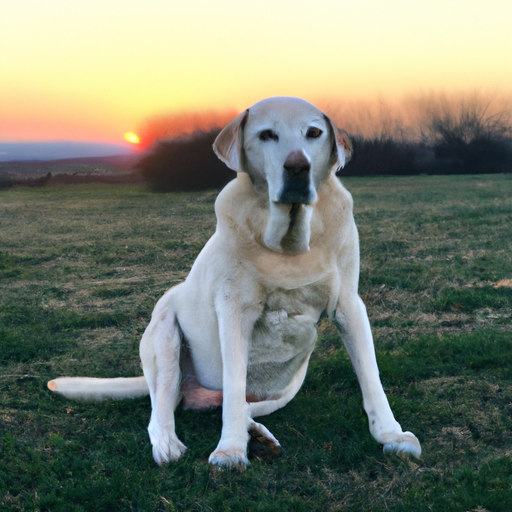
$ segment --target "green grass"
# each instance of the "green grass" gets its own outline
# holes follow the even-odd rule
[[[433,310],[444,311],[458,311],[473,312],[482,308],[496,309],[505,308],[512,309],[512,288],[496,288],[488,285],[480,288],[453,289],[449,288],[445,288],[441,290],[436,298],[432,302],[432,306]]]
[[[397,420],[420,437],[424,453],[419,461],[385,456],[369,434],[358,385],[348,357],[333,327],[324,321],[320,326],[320,338],[303,388],[291,404],[262,420],[283,444],[285,455],[270,462],[255,459],[246,473],[212,471],[206,459],[217,443],[221,427],[221,411],[177,411],[177,431],[189,449],[181,461],[161,468],[154,464],[146,430],[150,413],[149,398],[97,403],[74,402],[48,392],[45,381],[60,375],[127,376],[140,374],[138,343],[156,301],[169,286],[181,281],[214,229],[213,193],[153,195],[142,188],[82,185],[36,189],[16,188],[0,192],[0,510],[60,511],[276,511],[352,510],[357,511],[508,511],[512,497],[512,290],[495,283],[512,278],[512,175],[487,176],[348,178],[342,180],[354,197],[362,254],[360,293],[368,306],[382,378]]]

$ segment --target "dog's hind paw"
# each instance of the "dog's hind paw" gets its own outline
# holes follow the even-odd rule
[[[235,470],[244,471],[250,463],[244,450],[229,449],[225,450],[216,449],[209,457],[209,463],[221,470]]]
[[[177,438],[173,440],[169,439],[161,439],[157,442],[153,444],[153,456],[156,463],[161,466],[171,461],[175,461],[179,459],[187,449],[185,445]]]
[[[156,463],[161,466],[171,461],[175,461],[179,459],[187,449],[185,445],[178,440],[172,443],[171,442],[163,443],[161,442],[156,445],[153,445],[153,457]]]
[[[404,432],[399,434],[395,433],[390,433],[385,437],[388,437],[383,447],[383,451],[385,454],[410,455],[419,458],[421,454],[421,445],[415,435],[410,432]]]
[[[250,420],[248,431],[251,437],[257,438],[260,437],[264,439],[265,444],[271,445],[280,446],[279,442],[267,428],[263,425],[252,420]]]
[[[282,456],[282,449],[279,442],[264,425],[252,421],[249,428],[249,433],[250,437],[248,447],[249,457],[256,457],[262,460],[270,460]]]
[[[154,429],[148,429],[153,449],[153,457],[156,463],[161,466],[171,461],[175,461],[179,459],[187,449],[185,445],[178,439],[176,435],[163,432],[156,433]]]

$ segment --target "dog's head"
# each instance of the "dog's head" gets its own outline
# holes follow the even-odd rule
[[[345,165],[352,153],[352,146],[346,134],[337,128],[327,116],[311,104],[301,99],[286,97],[276,97],[261,101],[239,115],[221,131],[214,143],[214,149],[218,157],[232,170],[245,172],[249,175],[256,190],[268,197],[269,217],[262,241],[268,248],[275,251],[296,254],[309,250],[311,233],[312,205],[316,202],[320,185],[334,172]]]
[[[301,99],[288,97],[276,97],[260,101],[235,118],[232,122],[221,131],[214,144],[214,149],[218,157],[231,169],[248,173],[257,189],[268,192],[269,200],[275,203],[290,204],[312,204],[317,200],[317,188],[327,176],[345,165],[351,155],[352,147],[347,135],[336,127],[328,117],[311,104]]]

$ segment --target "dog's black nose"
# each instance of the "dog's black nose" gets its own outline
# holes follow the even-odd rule
[[[289,178],[294,179],[304,180],[309,179],[310,163],[305,154],[301,151],[292,151],[288,156],[283,166],[288,175]]]

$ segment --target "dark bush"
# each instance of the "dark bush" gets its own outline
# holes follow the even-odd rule
[[[196,132],[189,136],[158,142],[149,154],[141,159],[137,166],[141,171],[144,178],[151,186],[155,192],[186,191],[194,191],[221,188],[230,180],[235,177],[235,172],[230,169],[218,159],[213,150],[212,145],[220,130],[216,129],[208,132]]]
[[[467,142],[461,139],[440,142],[434,147],[434,151],[436,158],[441,159],[459,160],[463,163],[464,173],[471,174],[483,173],[512,172],[512,147],[509,141],[505,139],[486,137],[478,137]]]
[[[354,149],[354,153],[352,159],[345,168],[338,172],[338,175],[348,176],[351,175],[402,175],[419,174],[419,170],[417,162],[420,156],[420,148],[417,144],[402,142],[398,142],[390,138],[373,138],[353,137],[352,141]]]
[[[508,139],[481,137],[468,142],[452,139],[448,142],[444,140],[437,143],[432,147],[425,144],[406,142],[398,142],[389,138],[371,138],[356,137],[352,138],[354,153],[352,160],[337,174],[341,176],[397,175],[416,175],[420,174],[437,175],[478,174],[505,172],[512,173],[512,142]]]

